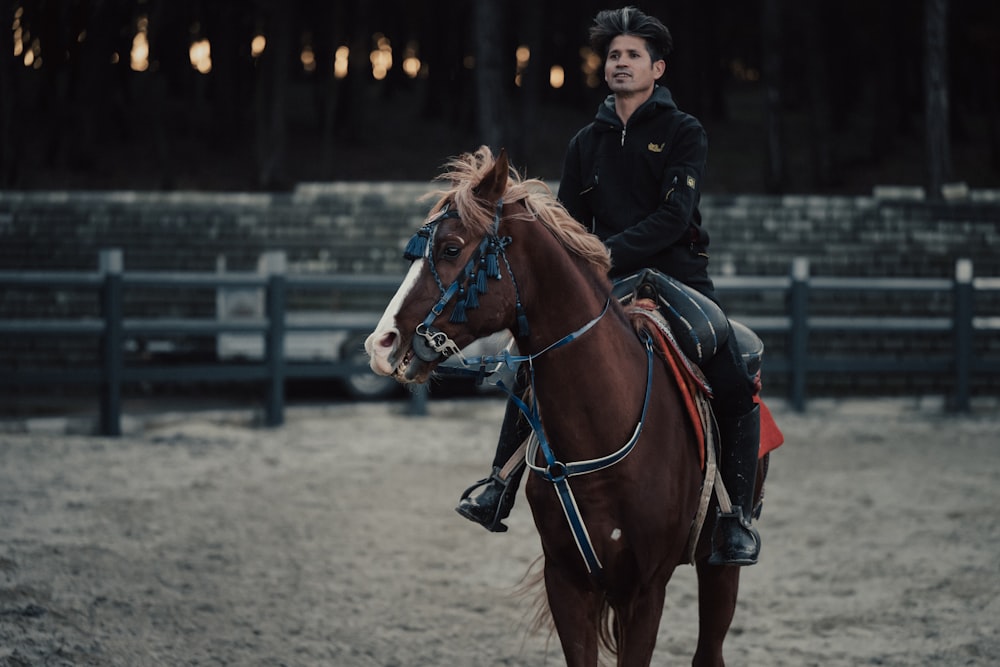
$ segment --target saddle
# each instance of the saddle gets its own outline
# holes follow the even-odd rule
[[[759,375],[763,351],[763,342],[749,327],[735,320],[728,320],[717,303],[698,291],[673,278],[653,269],[644,270],[614,281],[613,294],[625,308],[638,300],[649,300],[653,302],[675,335],[676,344],[686,357],[700,367],[710,360],[721,347],[729,330],[733,332],[750,376],[755,378]]]
[[[699,292],[675,279],[652,269],[647,269],[614,282],[614,294],[626,309],[636,329],[655,330],[661,357],[668,361],[688,397],[689,412],[702,440],[702,463],[704,468],[704,440],[711,435],[710,415],[706,420],[703,409],[692,409],[697,403],[697,392],[711,398],[712,392],[700,369],[719,350],[725,339],[720,339],[720,333],[726,332],[735,337],[736,344],[754,386],[754,401],[760,406],[761,422],[759,456],[762,457],[783,443],[783,437],[769,410],[760,397],[762,362],[764,345],[759,336],[743,323],[727,318],[718,304]]]

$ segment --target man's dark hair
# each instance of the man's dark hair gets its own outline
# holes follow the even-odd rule
[[[595,18],[589,34],[591,47],[604,58],[606,58],[610,43],[616,36],[629,35],[643,38],[653,62],[664,58],[672,51],[673,43],[671,34],[662,22],[632,6],[617,9],[600,11]]]

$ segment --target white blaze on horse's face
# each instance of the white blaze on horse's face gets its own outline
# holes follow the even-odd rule
[[[398,348],[400,333],[396,325],[396,316],[417,280],[426,260],[422,259],[412,262],[409,270],[400,286],[386,308],[374,332],[368,336],[365,342],[365,350],[369,357],[370,368],[377,374],[387,376],[393,374],[398,364]]]

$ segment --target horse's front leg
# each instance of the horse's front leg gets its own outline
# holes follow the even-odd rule
[[[648,666],[652,659],[663,610],[666,583],[646,587],[630,601],[628,608],[618,610],[618,623],[621,630],[618,649],[618,667]]]
[[[700,559],[696,565],[698,579],[699,601],[699,633],[696,653],[692,662],[693,667],[724,667],[723,650],[723,643],[732,621],[736,607],[740,572],[740,568],[732,565],[719,566],[707,564],[707,559]]]
[[[601,594],[580,580],[579,576],[546,560],[544,575],[547,597],[554,624],[563,649],[567,667],[595,667],[598,663],[598,624],[600,620]]]

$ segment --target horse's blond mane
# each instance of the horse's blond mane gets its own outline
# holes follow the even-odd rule
[[[586,261],[603,277],[610,268],[610,255],[604,244],[570,215],[543,181],[523,178],[515,169],[510,168],[503,198],[505,204],[523,202],[528,213],[521,218],[537,220],[550,229],[565,248]],[[490,147],[482,146],[473,153],[466,153],[450,159],[444,166],[444,171],[434,180],[448,183],[448,187],[432,191],[426,196],[439,198],[431,211],[432,218],[448,201],[462,213],[461,224],[471,232],[479,235],[486,234],[493,222],[495,202],[483,200],[476,191],[477,186],[496,164]]]

